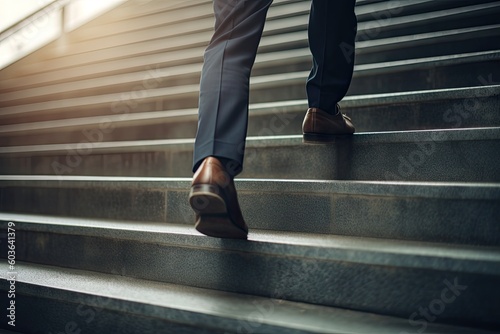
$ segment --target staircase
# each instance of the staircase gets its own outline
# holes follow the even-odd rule
[[[10,66],[0,71],[0,265],[2,313],[15,300],[15,328],[3,314],[0,327],[7,332],[38,333],[490,333],[500,330],[500,33],[500,1],[475,0],[451,1],[400,1],[358,0],[356,10],[359,21],[354,78],[347,97],[340,103],[343,111],[353,118],[357,132],[353,137],[322,145],[303,144],[300,129],[307,105],[304,84],[310,65],[306,28],[310,1],[276,0],[270,10],[252,76],[249,134],[244,170],[236,182],[242,211],[251,230],[248,241],[216,239],[200,235],[194,229],[194,215],[187,202],[197,121],[198,85],[204,50],[211,36],[213,24],[211,0],[155,1],[131,0]],[[7,260],[9,225],[15,229],[15,266],[11,269]],[[16,272],[15,299],[8,297],[12,272]]]

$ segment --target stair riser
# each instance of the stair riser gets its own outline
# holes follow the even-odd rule
[[[451,9],[464,6],[480,4],[481,3],[489,3],[497,0],[480,0],[476,1],[472,0],[464,0],[459,2],[448,2],[444,1],[436,2],[425,2],[427,1],[412,3],[408,3],[404,2],[400,3],[394,3],[383,1],[384,2],[380,8],[380,4],[375,7],[379,8],[375,11],[373,6],[361,6],[356,10],[358,18],[358,21],[370,21],[374,19],[383,19],[388,17],[386,16],[395,17],[418,14],[440,10]]]
[[[171,34],[175,32],[182,32],[186,31],[185,23],[190,21],[194,22],[208,19],[213,21],[213,4],[209,2],[201,3],[201,1],[194,6],[181,8],[176,10],[172,10],[172,5],[168,4],[163,8],[158,9],[154,12],[141,16],[136,13],[128,13],[120,20],[111,20],[106,17],[101,17],[102,23],[93,22],[83,30],[76,30],[70,35],[71,43],[75,43],[109,37],[109,30],[116,34],[132,34],[138,31],[157,28],[160,25]],[[196,25],[196,28],[211,28],[210,25]],[[114,9],[108,16],[115,15],[118,9]],[[133,9],[135,11],[142,11],[141,6]],[[184,29],[179,29],[178,25],[182,26],[184,23]],[[116,41],[123,41],[123,38]]]
[[[85,85],[83,89],[80,85],[68,90],[68,87],[71,87],[71,83],[65,84],[54,89],[46,89],[42,92],[31,93],[29,90],[23,98],[21,94],[24,92],[5,93],[1,95],[6,100],[0,101],[0,107],[10,107],[18,105],[25,105],[33,103],[56,101],[82,97],[89,97],[122,92],[123,96],[128,96],[133,92],[138,95],[142,90],[169,87],[175,87],[187,85],[198,85],[200,80],[200,72],[174,75],[167,77],[161,77],[161,74],[166,72],[166,70],[159,70],[155,68],[151,68],[142,75],[139,80],[133,80],[128,82],[124,79],[108,80],[106,84],[96,87],[89,88],[90,85]]]
[[[366,191],[348,195],[340,191],[327,193],[285,190],[277,186],[275,192],[260,190],[240,189],[239,200],[246,220],[250,228],[345,235],[382,238],[482,245],[498,245],[500,232],[497,218],[500,199],[496,197],[487,199],[451,197],[444,196],[440,198],[412,196],[400,196],[393,192],[380,190],[378,195]],[[135,185],[119,188],[101,186],[88,189],[89,185],[67,185],[63,188],[57,188],[57,185],[35,186],[2,186],[1,193],[0,211],[7,212],[62,216],[161,222],[194,225],[195,219],[194,214],[188,203],[189,182],[185,182],[185,188],[177,189],[156,188],[150,189],[134,189]]]
[[[498,23],[498,15],[500,12],[500,8],[496,6],[477,11],[462,13],[462,14],[444,18],[442,17],[419,21],[418,25],[409,23],[401,26],[385,26],[390,20],[389,15],[380,16],[379,19],[372,19],[366,29],[358,29],[357,39],[360,41],[384,38],[388,38],[398,36],[407,36],[435,31],[442,31],[486,25],[493,25]],[[466,4],[460,2],[461,6]],[[478,3],[471,3],[472,6]],[[373,18],[377,17],[374,14]]]
[[[464,128],[483,127],[492,127],[500,125],[500,116],[498,112],[500,97],[498,86],[486,87],[483,96],[479,96],[474,93],[452,97],[424,97],[419,101],[413,101],[411,96],[403,97],[388,97],[364,101],[354,96],[348,97],[340,103],[342,112],[352,118],[357,132],[399,131],[412,130]],[[291,135],[300,134],[303,119],[307,107],[303,84],[296,84],[285,87],[275,88],[271,87],[258,92],[259,98],[271,102],[293,100],[297,97],[304,100],[304,105],[285,107],[279,107],[279,110],[264,116],[253,116],[251,111],[248,131],[251,136],[266,135]],[[251,101],[256,103],[261,101]],[[357,89],[355,85],[353,89]]]
[[[98,27],[102,23],[118,22],[120,21],[143,17],[148,17],[148,15],[153,15],[164,12],[169,13],[172,9],[177,10],[182,10],[184,7],[188,11],[193,8],[193,3],[188,3],[188,6],[185,6],[185,2],[181,1],[176,1],[178,3],[150,1],[148,2],[144,2],[139,6],[133,3],[127,3],[110,12],[105,16],[99,17],[94,21]],[[196,2],[195,7],[197,10],[204,4],[211,5],[211,1],[201,0]]]
[[[272,178],[338,180],[424,181],[443,181],[496,182],[500,181],[500,142],[496,137],[479,137],[467,139],[445,140],[451,133],[431,132],[425,140],[419,139],[415,136],[400,137],[396,140],[388,141],[367,140],[363,142],[356,137],[340,139],[334,144],[308,145],[299,143],[300,139],[270,143],[265,146],[251,143],[247,146],[242,177],[261,178]],[[8,175],[78,175],[191,177],[192,159],[193,153],[191,144],[147,149],[143,146],[139,151],[129,147],[124,153],[114,148],[110,153],[93,151],[95,147],[88,142],[73,149],[67,147],[66,152],[42,153],[35,156],[10,157],[5,155],[1,158],[0,173]]]
[[[434,40],[430,40],[423,43],[411,41],[403,44],[392,45],[393,50],[389,52],[390,46],[385,46],[377,53],[377,47],[369,48],[369,53],[365,53],[362,49],[358,51],[356,56],[358,64],[364,64],[407,59],[456,54],[491,50],[491,43],[496,43],[500,42],[500,38],[498,28],[489,32],[478,35],[474,33],[464,34],[458,38],[454,39],[449,37],[445,38],[438,38]]]
[[[406,318],[421,308],[433,310],[440,322],[480,326],[499,326],[500,322],[494,317],[499,305],[500,291],[497,287],[498,277],[486,275],[447,271],[363,264],[344,261],[319,260],[310,258],[284,257],[261,253],[248,254],[227,249],[200,249],[104,238],[40,233],[28,233],[18,230],[16,234],[16,242],[26,245],[16,255],[18,260],[109,273],[119,273],[127,276],[151,280],[302,302],[360,310]],[[424,319],[421,314],[414,319]],[[122,257],[126,249],[127,257]],[[396,292],[394,286],[400,287]]]
[[[495,82],[490,82],[489,77],[497,79],[500,75],[500,71],[499,67],[500,59],[493,55],[490,59],[483,59],[469,63],[450,64],[442,65],[438,63],[434,66],[428,66],[412,69],[401,66],[396,72],[389,69],[385,74],[383,69],[377,71],[355,72],[347,95],[354,95],[371,94],[438,89],[453,88],[473,86],[482,86],[488,84],[495,84]]]
[[[397,103],[380,105],[367,103],[366,106],[351,106],[350,102],[342,102],[342,111],[352,117],[357,132],[400,131],[407,130],[444,129],[500,126],[500,115],[497,107],[500,103],[500,95],[494,95],[482,97],[476,97],[472,96],[450,100],[430,100],[420,103],[408,103],[404,105]],[[101,131],[100,141],[117,141],[159,139],[190,138],[195,137],[197,126],[197,115],[185,117],[181,120],[173,118],[158,119],[150,121],[141,120],[124,123],[112,122],[113,130]],[[248,136],[271,135],[296,135],[301,133],[301,128],[307,105],[305,101],[301,104],[271,108],[266,114],[260,110],[258,114],[250,109],[248,131]],[[102,122],[69,128],[65,127],[45,130],[32,130],[15,133],[7,133],[0,137],[3,146],[13,146],[74,143],[88,140],[85,134],[101,127],[109,119],[102,115]]]
[[[431,97],[426,101],[412,104],[396,96],[393,101],[386,97],[381,106],[366,104],[368,111],[382,107],[386,119],[393,120],[395,115],[387,115],[388,111],[400,115],[402,106],[414,113],[418,110],[418,114],[402,117],[411,119],[417,117],[418,123],[411,125],[393,126],[378,128],[374,125],[381,123],[377,116],[377,122],[367,121],[367,125],[363,124],[363,114],[354,118],[358,131],[397,130],[450,127],[446,120],[451,117],[449,113],[459,113],[463,110],[466,114],[475,113],[472,117],[464,117],[463,123],[469,123],[473,126],[496,126],[494,118],[498,117],[497,108],[500,97],[496,79],[500,73],[486,70],[486,66],[470,64],[472,66],[463,65],[469,74],[462,75],[462,70],[443,69],[444,73],[437,69],[422,72],[418,70],[400,73],[374,74],[367,77],[355,75],[348,95],[354,95],[379,87],[380,92],[387,90],[386,85],[396,90],[421,89],[427,80],[434,83],[426,85],[437,86],[446,85],[452,81],[440,79],[449,75],[456,85],[465,84],[465,76],[478,87],[488,91],[479,95],[472,93],[454,97],[441,97],[437,100]],[[196,78],[191,86],[174,86],[160,94],[156,91],[147,92],[146,88],[153,84],[155,89],[168,89],[162,87],[164,80],[154,80],[133,87],[133,89],[112,95],[101,102],[91,100],[87,96],[86,105],[66,107],[54,104],[53,108],[43,105],[44,110],[31,107],[21,114],[1,115],[0,119],[4,125],[25,122],[28,116],[31,122],[74,118],[76,110],[87,116],[117,115],[140,112],[197,108],[199,95]],[[277,81],[264,82],[256,81],[251,86],[251,103],[285,101],[289,100],[306,99],[305,87],[306,73],[295,78],[285,79]],[[420,113],[437,115],[437,121],[431,122],[421,118]],[[406,84],[405,75],[415,75],[413,84]],[[499,60],[494,59],[491,63],[485,62],[491,65]]]
[[[496,182],[500,181],[500,157],[493,156],[500,148],[500,143],[497,139],[492,141],[450,142],[414,142],[383,144],[379,143],[374,143],[363,145],[340,143],[336,147],[328,146],[313,147],[308,145],[276,148],[260,148],[247,150],[245,170],[241,177],[263,178],[364,180],[399,181],[441,181]]]
[[[102,141],[117,141],[140,140],[154,139],[195,138],[197,127],[197,116],[192,116],[189,121],[175,121],[171,119],[162,119],[150,121],[146,124],[140,121],[136,122],[132,122],[126,126],[115,127],[113,130],[107,133],[102,132]],[[0,141],[3,147],[8,146],[38,145],[45,144],[53,144],[76,143],[86,139],[85,134],[90,128],[99,128],[99,124],[90,124],[87,126],[80,126],[72,129],[64,128],[56,128],[51,130],[35,131],[24,131],[15,135],[10,135],[0,136]],[[256,121],[268,123],[270,118],[268,117],[259,117]],[[297,114],[292,114],[290,118],[299,118]],[[257,134],[256,130],[250,133]],[[254,124],[253,128],[257,127]]]
[[[46,107],[42,110],[31,109],[27,112],[18,114],[4,115],[0,115],[0,123],[4,125],[23,123],[27,120],[31,122],[48,121],[56,119],[71,119],[77,117],[83,117],[115,115],[125,115],[129,113],[184,109],[189,108],[197,108],[199,92],[197,88],[190,88],[185,93],[175,94],[175,93],[162,96],[147,97],[147,90],[142,88],[142,86],[138,86],[134,90],[121,93],[108,99],[103,102],[93,102],[89,99],[84,106],[69,101],[72,105],[68,107],[57,105],[54,108]],[[6,108],[8,112],[10,108]]]
[[[500,100],[497,86],[483,87],[486,92],[480,96],[473,92],[451,99],[432,98],[421,102],[405,102],[404,98],[395,97],[392,104],[389,98],[383,103],[374,100],[359,106],[360,99],[348,98],[342,103],[342,112],[346,113],[353,119],[357,132],[465,128],[500,126],[500,115],[497,111]],[[123,114],[124,124],[120,121],[111,121],[112,130],[101,131],[99,139],[103,141],[190,138],[195,137],[198,119],[196,115],[187,116],[182,120],[174,118],[147,120],[127,121],[127,114]],[[255,112],[251,106],[248,130],[248,136],[273,135],[293,135],[300,134],[304,114],[308,103],[304,100],[303,104],[298,103],[291,106],[273,107]],[[93,122],[81,126],[55,128],[50,130],[35,130],[7,133],[0,138],[1,146],[16,146],[67,143],[77,143],[87,139],[84,133],[93,132],[109,122],[105,115]],[[169,105],[160,98],[156,105],[148,104],[151,108],[159,109],[163,105]],[[492,77],[482,77],[478,83],[491,84]],[[32,115],[38,119],[58,116]],[[128,107],[125,103],[117,107]]]

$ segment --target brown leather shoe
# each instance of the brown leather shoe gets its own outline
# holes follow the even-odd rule
[[[350,135],[354,133],[355,129],[350,118],[344,114],[341,113],[339,107],[337,106],[338,114],[332,115],[318,108],[310,108],[308,109],[303,122],[302,127],[304,141],[308,142],[326,141],[330,141],[339,135]]]
[[[196,213],[196,219],[195,228],[200,232],[206,235],[213,237],[247,239],[248,228],[243,218],[239,205],[233,178],[228,174],[220,161],[214,157],[207,157],[202,163],[196,172],[193,178],[189,199],[190,205]]]

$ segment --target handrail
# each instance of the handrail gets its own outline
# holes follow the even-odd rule
[[[46,5],[35,12],[25,17],[19,21],[13,24],[0,32],[0,41],[1,41],[11,36],[17,32],[21,30],[38,19],[42,16],[59,9],[72,0],[53,0],[52,2]]]

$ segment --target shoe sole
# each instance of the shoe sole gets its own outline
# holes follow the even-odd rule
[[[199,232],[205,235],[212,237],[220,238],[239,239],[247,240],[247,232],[235,226],[227,215],[200,215],[198,219],[195,224],[195,229]]]
[[[192,187],[189,198],[189,202],[193,210],[198,214],[198,218],[195,224],[195,229],[201,233],[212,237],[223,238],[246,239],[248,232],[240,228],[232,222],[229,216],[224,199],[218,195],[220,191],[218,187],[213,185],[197,185]]]
[[[319,134],[307,133],[303,133],[303,143],[309,143],[313,144],[322,143],[330,143],[334,142],[339,139],[344,139],[353,135],[352,133],[340,134]]]

